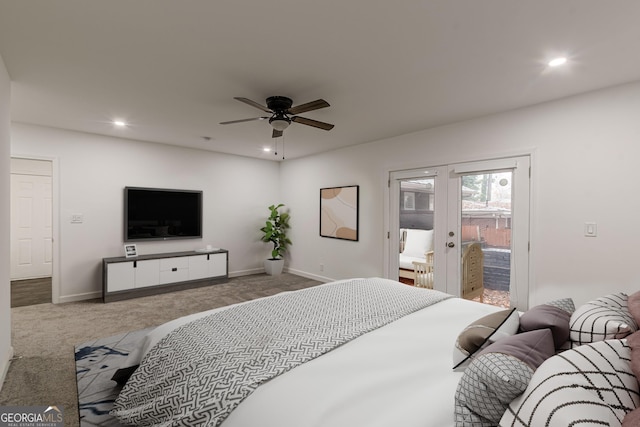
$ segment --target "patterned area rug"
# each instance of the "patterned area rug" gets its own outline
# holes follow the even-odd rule
[[[111,409],[120,389],[111,378],[117,369],[122,366],[130,351],[135,347],[135,343],[153,328],[148,328],[80,344],[75,347],[75,355],[80,425],[84,427],[99,426],[117,427],[122,425],[114,418],[108,414]]]

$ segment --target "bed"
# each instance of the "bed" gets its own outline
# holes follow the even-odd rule
[[[225,427],[241,427],[257,425],[264,427],[395,426],[412,427],[465,425],[455,416],[461,380],[466,375],[464,370],[453,370],[453,355],[460,335],[479,319],[498,315],[506,310],[454,297],[432,290],[414,288],[388,279],[372,278],[338,281],[303,290],[286,293],[180,318],[159,327],[144,338],[130,355],[124,369],[140,364],[122,390],[112,413],[123,422],[144,425],[221,425]],[[184,347],[173,348],[172,340],[183,340],[186,329],[222,314],[226,316],[239,308],[248,309],[258,304],[270,305],[294,296],[295,305],[315,292],[339,293],[351,287],[360,292],[365,289],[383,289],[383,299],[396,294],[410,294],[423,301],[424,307],[411,306],[396,318],[390,318],[356,333],[348,332],[348,338],[319,354],[314,353],[301,363],[284,369],[272,376],[260,379],[258,387],[231,393],[242,395],[230,410],[222,408],[224,415],[218,416],[207,395],[203,400],[201,395],[179,396],[186,392],[180,389],[175,397],[175,384],[187,383],[196,387],[201,375],[190,375],[192,362],[178,361],[179,369],[162,379],[158,365],[173,357],[183,357]],[[638,402],[637,381],[633,407],[629,404],[625,413],[634,409]],[[210,395],[227,393],[207,384]],[[147,391],[139,391],[154,381]],[[514,318],[512,309],[507,317]]]

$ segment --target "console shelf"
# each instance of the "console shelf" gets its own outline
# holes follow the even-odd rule
[[[122,257],[103,258],[103,302],[108,302],[211,285],[226,282],[228,278],[228,250],[220,249],[209,252],[202,252],[196,251],[143,255],[128,258]]]

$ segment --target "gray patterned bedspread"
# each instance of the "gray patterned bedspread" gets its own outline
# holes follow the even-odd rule
[[[217,312],[178,328],[169,334],[150,350],[121,392],[114,406],[113,414],[125,423],[137,425],[182,426],[218,426],[236,406],[262,383],[370,331],[385,325],[411,313],[450,297],[441,292],[415,288],[385,279],[373,278],[348,280],[257,300]]]

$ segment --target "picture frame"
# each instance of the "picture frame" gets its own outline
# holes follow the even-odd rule
[[[124,247],[125,253],[125,257],[128,258],[136,257],[137,255],[137,249],[135,244],[125,244]]]
[[[359,241],[359,185],[348,186],[320,188],[320,218],[319,222],[320,230],[320,236],[323,237],[354,241]]]

